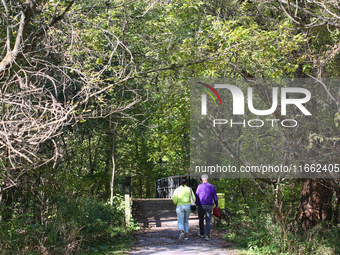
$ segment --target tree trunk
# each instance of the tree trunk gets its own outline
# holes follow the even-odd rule
[[[332,197],[332,189],[328,182],[324,180],[320,179],[301,179],[302,187],[302,192],[300,210],[300,218],[302,221],[302,229],[305,231],[313,227],[318,223],[322,221],[330,221],[332,217],[332,209],[331,205]]]
[[[333,219],[333,223],[336,227],[339,222],[339,200],[338,196],[337,196],[334,201]]]
[[[115,139],[114,130],[112,133],[112,176],[110,186],[111,191],[110,204],[112,207],[113,203],[113,199],[114,187],[114,183],[115,167]]]
[[[106,154],[105,164],[104,173],[105,173],[103,179],[102,177],[102,181],[104,184],[105,193],[104,195],[105,199],[108,199],[110,195],[110,183],[108,182],[104,182],[105,178],[109,175],[110,164],[112,157],[112,140],[108,134],[106,143],[107,143],[109,148],[107,149]]]
[[[3,193],[2,186],[0,186],[0,208],[3,208],[2,201]],[[0,223],[2,220],[2,216],[0,213]]]
[[[92,155],[92,144],[91,137],[92,139],[92,134],[90,133],[88,137],[88,147],[89,163],[90,173],[91,179],[93,176],[94,172],[94,168],[93,164],[94,166]],[[92,180],[91,186],[90,188],[90,192],[93,197],[94,194],[94,183],[93,178]]]
[[[139,181],[139,198],[142,198],[143,192],[143,179],[141,175],[140,174],[138,179]]]
[[[149,179],[148,182],[147,180],[145,184],[146,186],[146,196],[148,199],[151,195],[151,183]]]

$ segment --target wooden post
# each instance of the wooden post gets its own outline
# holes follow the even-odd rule
[[[125,194],[125,221],[127,226],[130,226],[131,224],[131,201],[132,201],[129,194]]]

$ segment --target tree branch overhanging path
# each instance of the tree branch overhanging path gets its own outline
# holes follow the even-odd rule
[[[112,47],[108,55],[108,63],[101,68],[92,73],[70,61],[73,55],[77,53],[78,49],[76,38],[80,36],[82,32],[72,18],[72,13],[75,1],[54,3],[47,1],[38,1],[28,0],[24,3],[2,0],[1,6],[4,11],[3,18],[6,23],[5,39],[0,41],[3,45],[3,55],[0,54],[0,103],[1,107],[0,134],[0,157],[7,160],[0,162],[2,168],[6,170],[0,173],[4,181],[1,188],[1,192],[17,184],[20,177],[27,169],[33,169],[50,162],[55,162],[61,156],[54,138],[62,132],[61,128],[92,116],[87,114],[89,102],[100,100],[103,93],[116,86],[120,90],[124,90],[124,83],[133,72],[133,58],[127,47],[114,35],[103,30],[102,32],[107,41]],[[135,89],[125,93],[134,95],[117,106],[102,107],[99,113],[102,117],[117,113],[123,113],[142,100]],[[112,84],[104,85],[99,77],[110,67],[112,57],[120,59],[119,67],[111,76]],[[55,150],[53,155],[41,153],[42,145],[49,141]],[[72,37],[63,40],[58,33],[67,33],[71,31]],[[54,11],[51,19],[45,19],[45,13],[49,10]],[[68,44],[68,53],[63,53]],[[127,67],[131,71],[126,72]]]
[[[80,19],[73,19],[74,10],[76,1],[66,2],[61,1],[55,5],[49,1],[40,1],[28,0],[23,4],[1,0],[6,22],[6,33],[5,40],[0,41],[6,54],[0,57],[0,87],[2,110],[0,140],[1,156],[8,159],[1,162],[6,174],[4,185],[1,192],[16,185],[19,179],[26,170],[35,168],[51,162],[55,163],[61,155],[59,147],[54,138],[61,134],[62,128],[88,118],[106,118],[113,114],[122,114],[124,118],[129,117],[126,113],[142,100],[137,89],[126,89],[130,92],[124,94],[126,82],[156,73],[175,70],[211,61],[238,44],[224,50],[199,59],[185,61],[160,68],[152,68],[137,73],[133,55],[121,39],[109,31],[103,28]],[[78,24],[100,31],[110,47],[111,51],[102,53],[106,63],[97,70],[90,72],[82,67],[83,64],[70,61],[78,51],[77,38],[83,36]],[[89,111],[90,102],[103,102],[102,96],[117,88],[122,91],[122,95],[131,94],[127,100],[122,98],[121,103],[117,106],[107,103],[93,117],[94,111]],[[55,148],[52,156],[40,152],[44,143],[50,143]],[[41,13],[49,9],[54,13],[49,19],[42,19]],[[95,10],[101,6],[92,6],[79,12]],[[112,62],[117,60],[117,68],[112,72]],[[152,3],[143,16],[153,8]],[[84,48],[84,53],[92,50]],[[110,72],[109,78],[104,74]],[[65,40],[60,38],[66,36]],[[67,47],[68,50],[62,53]]]

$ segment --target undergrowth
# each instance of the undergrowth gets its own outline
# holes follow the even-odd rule
[[[71,199],[64,197],[59,197],[52,206],[45,212],[43,224],[37,220],[37,216],[33,211],[19,213],[15,208],[1,208],[2,218],[0,225],[0,246],[1,254],[116,254],[123,253],[133,241],[132,234],[137,225],[133,223],[126,228],[124,212],[124,200],[120,196],[115,197],[113,207],[109,204],[96,199]]]
[[[313,228],[305,232],[298,229],[296,219],[289,214],[283,216],[285,221],[274,219],[273,213],[266,213],[262,212],[257,208],[252,208],[244,205],[234,208],[234,212],[229,222],[224,222],[221,227],[225,231],[226,239],[234,244],[236,248],[240,249],[240,254],[303,254],[327,255],[340,254],[340,237],[338,228],[335,226],[331,226],[324,223],[320,223]]]

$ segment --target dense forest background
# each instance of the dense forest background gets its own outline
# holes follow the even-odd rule
[[[338,1],[279,1],[175,0],[134,1],[88,0],[81,1],[45,0],[2,0],[0,7],[0,205],[0,249],[3,254],[51,254],[92,253],[125,243],[135,227],[125,228],[122,196],[130,179],[132,196],[140,198],[153,197],[156,180],[167,176],[188,174],[190,162],[190,80],[194,78],[242,78],[246,79],[267,78],[310,78],[316,82],[308,88],[313,96],[310,106],[313,112],[327,112],[330,118],[319,118],[295,132],[279,132],[283,146],[278,148],[269,143],[260,144],[262,134],[243,131],[230,137],[230,160],[236,164],[244,163],[251,164],[272,155],[281,155],[283,163],[292,158],[301,163],[339,163],[340,86],[338,82],[328,82],[327,78],[337,78],[339,74],[340,7]],[[218,192],[226,194],[226,204],[234,214],[234,220],[229,225],[230,232],[227,237],[237,245],[254,253],[339,254],[339,180],[335,178],[273,179],[267,178],[241,179],[224,179],[213,180]],[[265,108],[272,102],[266,91],[271,88],[264,85],[256,87],[258,100]],[[254,156],[247,141],[259,137],[259,153]]]

